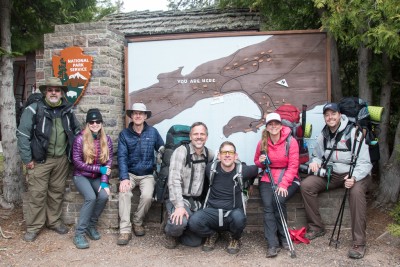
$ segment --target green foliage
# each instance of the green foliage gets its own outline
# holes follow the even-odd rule
[[[32,0],[28,1],[24,0],[12,0],[11,17],[12,50],[22,53],[30,52],[43,47],[43,34],[54,31],[54,25],[74,23],[95,21],[107,15],[116,11],[118,8],[112,5],[110,0],[103,0],[99,1],[93,0]]]
[[[398,5],[398,0],[355,0],[351,1],[339,0],[313,0],[316,7],[325,9],[322,19],[323,28],[329,31],[337,39],[357,49],[362,44],[369,48],[375,53],[379,54],[385,52],[392,58],[400,55],[400,37],[399,33],[400,25],[400,5]]]
[[[388,230],[391,234],[395,236],[400,237],[400,202],[398,202],[394,209],[390,212],[390,214],[393,218],[394,219],[394,223],[388,225]]]

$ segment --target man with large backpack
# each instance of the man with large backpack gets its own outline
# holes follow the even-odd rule
[[[308,222],[308,230],[305,237],[311,240],[324,235],[325,231],[318,208],[318,193],[322,191],[343,187],[347,188],[349,192],[349,203],[351,218],[352,237],[353,243],[348,253],[349,258],[359,259],[363,257],[365,253],[366,239],[366,213],[367,207],[366,194],[368,185],[371,180],[370,172],[372,168],[369,154],[368,145],[365,143],[363,133],[349,121],[346,115],[340,113],[339,106],[335,103],[327,103],[323,109],[323,113],[326,125],[318,137],[317,142],[312,154],[312,159],[309,165],[308,172],[312,174],[302,181],[301,186],[301,192],[303,199]],[[349,149],[346,144],[350,137],[353,148]]]
[[[137,185],[140,189],[140,197],[138,206],[133,218],[133,229],[136,236],[142,236],[146,234],[143,225],[143,221],[151,206],[155,180],[153,175],[154,167],[156,163],[154,153],[164,146],[164,142],[156,129],[145,122],[151,115],[151,111],[142,103],[134,103],[131,110],[126,110],[126,115],[133,121],[119,134],[118,145],[118,162],[120,179],[119,194],[119,203],[120,233],[117,242],[118,245],[127,245],[132,238],[131,205],[132,191]]]
[[[240,251],[240,239],[243,231],[246,225],[246,213],[245,208],[247,195],[243,193],[243,187],[244,181],[255,178],[258,174],[258,167],[254,165],[248,166],[238,161],[238,156],[235,145],[232,142],[226,141],[220,145],[218,156],[218,160],[208,164],[206,168],[206,177],[208,178],[209,188],[203,208],[195,213],[189,221],[189,229],[200,236],[207,238],[203,246],[203,251],[210,251],[214,249],[220,231],[228,231],[230,234],[230,241],[227,248],[227,252],[234,255]]]
[[[28,188],[25,219],[26,221],[26,232],[23,239],[28,242],[33,242],[37,237],[42,227],[46,226],[60,234],[66,234],[69,230],[61,220],[63,193],[65,190],[65,184],[69,171],[71,151],[75,137],[80,132],[80,124],[72,111],[72,106],[65,98],[65,94],[68,90],[67,86],[62,85],[61,80],[55,77],[49,77],[44,85],[38,86],[44,97],[37,100],[25,108],[22,114],[17,132],[18,142],[18,146],[21,158],[26,167],[28,174]]]
[[[204,184],[205,170],[207,163],[213,159],[214,154],[211,150],[206,148],[205,144],[208,138],[208,130],[206,125],[200,121],[192,124],[190,131],[190,143],[187,145],[182,145],[175,149],[171,157],[170,162],[168,182],[169,198],[166,202],[167,220],[165,228],[165,247],[171,249],[176,247],[180,240],[184,245],[193,246],[200,246],[202,238],[192,233],[187,227],[189,218],[202,206],[202,197]],[[189,157],[187,156],[189,151]]]

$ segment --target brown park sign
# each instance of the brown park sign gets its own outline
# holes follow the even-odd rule
[[[91,75],[93,60],[92,56],[84,55],[82,48],[78,47],[68,47],[61,51],[60,56],[53,56],[52,60],[54,76],[55,76],[61,79],[63,85],[68,86],[68,91],[66,95],[67,100],[75,105],[79,102],[80,98],[83,96],[89,82]]]

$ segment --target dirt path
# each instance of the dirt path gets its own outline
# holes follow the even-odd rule
[[[37,240],[32,243],[27,243],[22,240],[25,226],[22,217],[21,209],[18,209],[4,217],[4,212],[0,224],[4,232],[10,239],[0,238],[0,266],[227,266],[284,266],[400,266],[400,239],[387,235],[381,236],[385,231],[383,225],[388,221],[388,215],[374,211],[368,224],[367,234],[368,244],[366,256],[360,260],[354,260],[347,258],[347,251],[351,244],[350,230],[346,229],[341,232],[341,246],[337,249],[328,246],[328,238],[331,234],[330,230],[325,236],[312,241],[309,245],[301,244],[295,245],[297,257],[293,260],[288,252],[281,252],[276,258],[270,259],[265,258],[266,249],[262,232],[245,233],[242,239],[242,250],[236,255],[230,255],[223,250],[227,244],[227,240],[219,240],[214,251],[206,253],[201,251],[201,247],[191,248],[179,245],[177,249],[169,250],[163,247],[163,236],[158,228],[147,228],[145,237],[134,237],[128,246],[122,247],[116,245],[117,234],[115,230],[101,230],[103,237],[98,241],[90,241],[90,248],[85,250],[77,250],[72,242],[73,230],[68,234],[63,236],[46,229],[41,232]]]

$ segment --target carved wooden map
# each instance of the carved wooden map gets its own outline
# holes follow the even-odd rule
[[[213,149],[217,149],[222,141],[227,140],[233,141],[238,147],[239,156],[250,164],[253,160],[256,145],[261,136],[261,131],[265,115],[285,103],[292,103],[300,109],[305,103],[309,110],[326,102],[330,93],[328,85],[328,67],[327,38],[325,33],[302,33],[187,39],[129,43],[128,48],[128,73],[129,93],[126,105],[127,110],[135,102],[144,102],[153,115],[147,122],[156,127],[163,138],[172,124],[191,124],[196,121],[204,121],[209,127],[209,140],[206,144]]]

